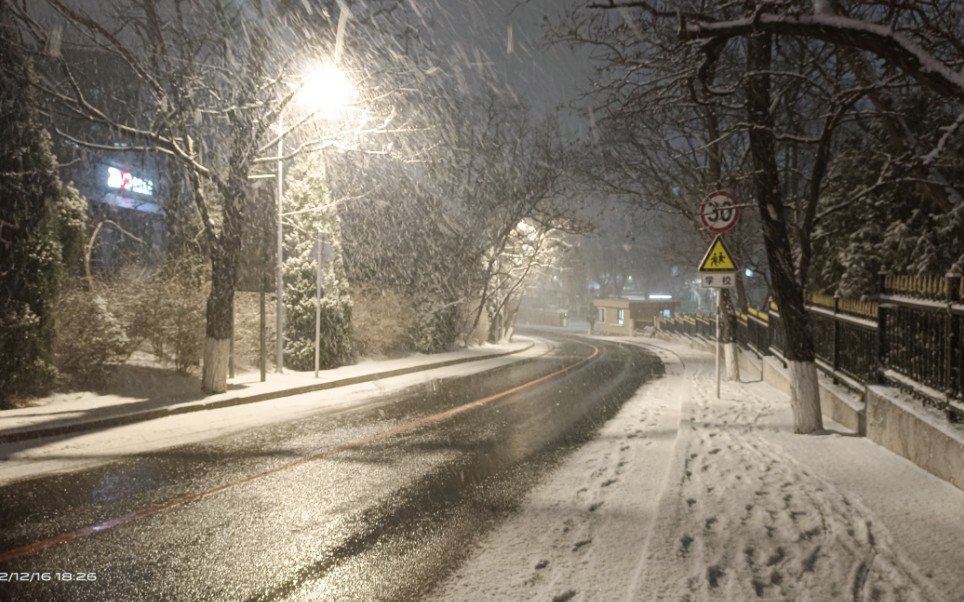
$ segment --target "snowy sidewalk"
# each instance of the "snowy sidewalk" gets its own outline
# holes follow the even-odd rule
[[[626,339],[652,348],[666,364],[666,375],[642,387],[595,439],[577,451],[533,490],[518,513],[481,539],[463,567],[435,592],[436,600],[813,600],[961,600],[964,584],[964,492],[867,440],[827,420],[827,435],[793,436],[791,412],[786,396],[762,382],[723,383],[722,400],[715,399],[713,355],[659,340]],[[742,374],[744,382],[755,380],[760,374]]]
[[[260,382],[260,373],[255,371],[243,372],[228,381],[228,392],[204,397],[198,389],[189,392],[156,390],[149,396],[136,397],[90,393],[63,394],[54,397],[56,402],[0,412],[0,444],[92,430],[155,419],[184,413],[228,407],[372,381],[469,362],[516,354],[532,347],[533,340],[521,337],[515,342],[502,346],[489,345],[434,355],[419,354],[394,360],[368,361],[321,372],[316,379],[313,372],[287,372],[281,375],[269,372],[265,382]]]

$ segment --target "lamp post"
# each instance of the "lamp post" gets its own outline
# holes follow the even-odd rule
[[[326,119],[334,119],[353,102],[357,94],[353,84],[343,72],[333,65],[324,65],[315,69],[303,80],[297,95],[300,105],[311,115]],[[283,116],[278,114],[278,130],[276,176],[277,182],[276,194],[277,216],[276,283],[276,373],[282,373],[284,360],[284,252],[283,228],[284,160],[284,138],[285,134]]]

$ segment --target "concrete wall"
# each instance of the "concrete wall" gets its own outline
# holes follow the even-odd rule
[[[951,483],[960,489],[964,489],[964,437],[951,431],[950,425],[944,429],[921,416],[926,410],[913,400],[903,400],[896,396],[887,394],[891,391],[885,387],[870,386],[867,391],[867,419],[866,434],[869,439],[897,454],[908,459],[934,475]],[[944,418],[938,414],[934,417],[937,422]]]

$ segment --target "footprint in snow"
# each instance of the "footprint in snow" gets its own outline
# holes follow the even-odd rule
[[[694,539],[687,534],[685,534],[681,537],[680,542],[681,546],[680,550],[680,554],[685,557],[688,554],[690,546],[693,543]]]
[[[585,546],[591,543],[593,541],[590,539],[586,539],[575,543],[572,549],[573,553],[579,550]]]
[[[716,588],[719,584],[720,579],[725,575],[725,571],[719,566],[714,565],[707,568],[707,580],[711,588]]]
[[[767,566],[770,567],[774,566],[780,563],[785,557],[785,550],[781,547],[777,547],[775,553],[771,555],[768,559],[766,563]]]

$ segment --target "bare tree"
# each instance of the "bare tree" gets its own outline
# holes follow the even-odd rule
[[[608,160],[609,180],[617,187],[646,191],[659,204],[669,205],[714,185],[743,185],[743,196],[755,198],[768,257],[770,283],[786,327],[786,356],[794,373],[795,430],[808,433],[820,428],[812,339],[804,307],[804,287],[813,259],[813,234],[822,219],[831,219],[834,204],[825,191],[841,131],[853,132],[862,118],[861,100],[868,99],[884,114],[886,90],[896,82],[893,74],[853,53],[865,49],[892,63],[911,81],[957,99],[960,76],[942,60],[960,61],[953,20],[941,16],[939,10],[960,11],[947,3],[919,8],[872,2],[853,3],[858,18],[837,16],[827,3],[820,3],[811,15],[808,2],[759,2],[715,7],[685,3],[665,10],[662,2],[594,2],[572,12],[563,39],[595,45],[603,62],[599,87],[602,91],[600,143]],[[916,177],[939,187],[949,179],[926,164],[949,147],[962,119],[956,119],[936,139],[934,150],[920,158]],[[906,125],[896,124],[888,129],[904,132],[901,148],[913,147]],[[628,173],[646,172],[650,187],[628,185],[639,181]],[[684,195],[652,194],[654,181],[658,188],[684,191]],[[930,195],[953,200],[956,192],[946,189]],[[642,158],[632,164],[625,160],[633,151]],[[730,43],[735,37],[746,37],[746,45]],[[871,17],[888,23],[868,23]],[[692,158],[686,170],[680,164]]]
[[[747,143],[741,132],[738,93],[728,88],[737,72],[728,63],[714,65],[702,73],[708,86],[700,86],[699,56],[678,43],[672,22],[658,18],[650,20],[628,8],[620,11],[577,10],[552,33],[557,40],[590,45],[600,66],[590,102],[595,123],[591,138],[596,154],[585,161],[589,185],[624,201],[624,206],[638,215],[630,237],[666,240],[668,245],[659,252],[676,253],[681,239],[690,243],[689,251],[676,254],[679,264],[695,266],[712,234],[701,229],[697,210],[706,193],[725,188],[742,199],[749,197]],[[742,275],[738,275],[738,296],[723,293],[725,312],[723,339],[726,343],[728,379],[739,379],[735,350],[736,310],[746,308]],[[737,264],[750,263],[759,241],[752,219],[744,218],[740,228],[727,234],[731,249],[738,253]],[[600,271],[600,284],[611,285],[619,296],[624,274],[608,269]],[[679,221],[679,237],[665,237],[666,225],[655,216],[674,215]],[[628,255],[619,251],[620,241],[616,239],[610,256],[616,260]],[[718,86],[725,91],[712,90],[717,79],[725,81]]]
[[[273,128],[298,91],[301,76],[311,52],[331,57],[335,25],[318,14],[282,7],[270,9],[263,4],[200,3],[177,0],[114,0],[94,6],[63,0],[48,0],[42,8],[17,6],[12,0],[3,0],[14,8],[23,30],[33,37],[32,47],[43,54],[49,68],[38,86],[70,122],[60,134],[91,149],[109,153],[118,147],[162,154],[183,166],[203,228],[204,242],[212,267],[212,285],[207,307],[202,383],[203,390],[216,393],[226,389],[228,347],[232,329],[231,308],[242,253],[242,228],[252,195],[248,177],[280,135]],[[127,97],[116,98],[98,85],[72,57],[110,60],[129,83]]]
[[[353,172],[365,183],[342,183],[343,190],[367,184],[366,202],[347,206],[345,220],[347,262],[351,279],[400,289],[416,300],[420,322],[415,337],[420,351],[436,351],[449,348],[457,339],[467,337],[488,315],[494,341],[511,333],[515,304],[528,283],[554,255],[550,243],[559,233],[577,228],[579,222],[570,208],[562,186],[568,160],[557,129],[552,123],[531,124],[525,108],[498,100],[493,95],[473,97],[457,85],[436,88],[429,114],[418,117],[431,120],[430,126],[398,137],[401,143],[424,152],[405,155],[407,162],[388,156],[367,158],[368,169]],[[523,230],[537,234],[538,245],[520,234]],[[459,324],[459,310],[468,320]]]
[[[905,28],[911,23],[933,33],[935,22],[929,8],[903,10],[890,5],[890,10],[879,14],[886,16],[886,25],[837,15],[829,2],[814,2],[812,14],[802,14],[806,4],[787,7],[760,2],[754,6],[754,11],[737,18],[708,19],[697,15],[686,17],[680,31],[681,39],[700,41],[709,61],[714,61],[713,52],[734,37],[745,37],[747,46],[747,104],[750,120],[749,134],[755,170],[754,185],[762,219],[775,293],[786,328],[787,356],[790,362],[796,432],[812,432],[820,427],[812,340],[804,306],[803,289],[810,261],[811,247],[807,236],[800,236],[799,263],[794,265],[792,250],[785,242],[788,238],[784,199],[779,187],[779,168],[774,159],[775,135],[771,84],[773,61],[774,38],[794,36],[827,42],[836,47],[868,51],[920,85],[961,102],[964,98],[964,76],[941,60],[940,53],[958,63],[963,57],[960,47],[950,40],[954,30],[939,30],[945,43],[929,41],[930,49],[916,45],[908,35],[920,35],[925,32]],[[800,228],[805,233],[812,231],[817,214],[821,183],[830,157],[829,140],[837,121],[861,94],[854,94],[850,103],[846,101],[832,111],[818,143],[818,153],[812,168],[811,186]],[[940,187],[937,197],[945,199],[945,209],[950,209],[954,200],[960,205],[960,195],[939,171],[928,167],[928,159],[921,157],[925,170]],[[851,53],[849,57],[859,81],[870,84],[869,63]],[[936,148],[928,154],[931,161],[963,121],[959,117],[939,139]],[[872,90],[870,96],[878,107],[885,107],[880,90]],[[913,137],[906,128],[899,128],[905,148]],[[875,3],[862,3],[871,6],[868,16],[875,14]]]
[[[960,43],[962,9],[959,3],[951,1],[905,4],[871,1],[844,4],[836,2],[799,2],[779,4],[765,2],[755,3],[752,12],[728,15],[692,13],[683,16],[679,34],[681,39],[694,41],[704,49],[720,48],[729,40],[768,34],[779,40],[796,39],[824,42],[835,48],[873,107],[881,124],[883,150],[875,153],[885,155],[878,178],[864,189],[852,190],[850,196],[812,213],[811,225],[817,217],[829,217],[868,194],[880,195],[908,183],[914,183],[914,194],[934,207],[928,210],[945,214],[945,220],[958,224],[955,237],[959,236],[964,204],[964,187],[955,172],[959,169],[953,158],[954,149],[959,148],[964,120],[961,104],[964,99],[964,78],[958,68],[964,56]],[[921,120],[899,109],[895,91],[914,87],[932,95],[927,113],[938,116],[921,131],[911,126],[912,121],[922,125]],[[958,250],[952,258],[951,270],[964,270],[964,255]]]

